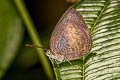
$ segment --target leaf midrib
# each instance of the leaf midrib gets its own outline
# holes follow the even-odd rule
[[[110,1],[108,0],[105,4],[98,16],[95,21],[92,27],[91,26],[92,29],[92,33],[94,29],[94,28],[96,25],[101,16],[103,12],[109,4]],[[92,35],[94,34],[93,32]]]

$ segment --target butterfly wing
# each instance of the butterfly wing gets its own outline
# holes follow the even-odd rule
[[[91,49],[92,45],[91,34],[88,28],[83,19],[82,15],[73,8],[70,8],[60,20],[53,31],[50,41],[50,47],[52,52],[57,54],[58,55],[65,55],[65,57],[69,60],[71,60],[79,58],[85,54],[87,54]]]

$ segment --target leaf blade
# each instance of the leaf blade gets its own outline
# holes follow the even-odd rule
[[[10,3],[10,0],[2,0],[1,2],[0,0],[0,5],[1,7],[0,12],[1,10],[0,15],[1,19],[0,20],[0,38],[1,36],[0,42],[1,46],[0,44],[0,79],[2,78],[6,71],[10,66],[12,62],[17,54],[18,51],[20,47],[21,42],[23,38],[24,29],[23,28],[22,22],[20,18],[17,14],[16,10],[13,5],[11,1]]]
[[[118,11],[120,8],[119,9],[120,3],[120,1],[118,0],[82,0],[82,2],[80,2],[74,5],[75,8],[76,6],[77,11],[78,11],[82,14],[85,21],[88,25],[88,27],[92,28],[92,33],[93,45],[94,45],[91,51],[91,53],[96,53],[96,55],[91,57],[87,60],[86,59],[79,63],[75,64],[78,65],[83,69],[78,69],[82,71],[84,70],[84,74],[78,73],[84,78],[79,78],[79,80],[105,80],[105,79],[109,80],[116,79],[120,79],[120,68],[119,70],[120,63],[119,65],[120,59],[119,60],[120,54],[120,49],[119,51],[120,45],[119,43],[120,39],[120,31],[119,33],[120,26],[119,22],[120,20],[120,16],[119,18],[120,11]],[[74,79],[76,80],[78,78],[76,77],[67,77],[62,80],[67,80],[68,78],[74,80]],[[61,74],[63,72],[59,70],[59,74]],[[60,75],[61,79],[63,76],[64,75]],[[65,67],[69,67],[68,65]],[[69,69],[66,71],[70,71]],[[73,75],[76,76],[76,75],[77,74]],[[71,74],[66,74],[69,75]],[[74,66],[73,64],[72,66]],[[62,65],[61,66],[62,68]],[[82,66],[83,65],[85,66]]]

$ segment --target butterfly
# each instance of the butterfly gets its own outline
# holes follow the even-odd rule
[[[65,13],[61,19],[59,21],[55,27],[52,33],[50,41],[50,49],[47,50],[46,54],[53,63],[53,59],[54,60],[57,62],[61,62],[68,61],[71,65],[70,60],[78,59],[86,54],[90,51],[92,46],[92,42],[91,33],[87,25],[83,19],[82,15],[77,11],[76,10],[75,8],[69,8]],[[42,48],[37,46],[36,46],[38,48]]]

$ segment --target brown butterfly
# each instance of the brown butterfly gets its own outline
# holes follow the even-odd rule
[[[51,49],[47,50],[46,54],[51,60],[53,59],[58,62],[62,62],[67,60],[69,63],[69,60],[72,60],[77,59],[88,53],[91,49],[92,45],[92,40],[90,31],[87,26],[84,20],[83,19],[82,15],[73,8],[69,8],[64,15],[57,24],[54,29],[52,33],[52,35],[50,41],[50,48]]]

